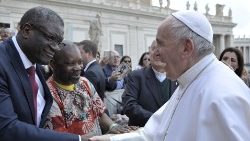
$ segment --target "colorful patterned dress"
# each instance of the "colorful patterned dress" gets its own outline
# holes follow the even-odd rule
[[[98,95],[93,86],[85,77],[81,77],[78,83],[74,85],[74,89],[70,90],[67,90],[55,82],[51,76],[47,82],[47,83],[53,97],[53,103],[50,111],[47,117],[47,122],[46,120],[45,128],[52,129],[58,131],[72,133],[80,135],[102,135],[101,130],[99,124],[98,119],[103,113],[105,108],[103,103],[101,99]]]

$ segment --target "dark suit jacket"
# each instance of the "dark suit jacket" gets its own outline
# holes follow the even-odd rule
[[[136,70],[128,74],[126,81],[125,90],[122,96],[123,110],[123,111],[129,118],[129,125],[131,125],[143,127],[148,120],[155,111],[156,111],[164,104],[161,99],[160,91],[158,87],[156,82],[158,81],[152,68],[145,68],[137,70]],[[169,91],[165,93],[167,94],[168,92],[171,96],[177,86],[175,82],[168,80],[168,83],[171,83]]]
[[[100,65],[95,61],[96,62],[94,62],[90,65],[86,71],[87,72],[82,73],[84,77],[85,77],[92,83],[96,90],[102,100],[104,99],[105,93],[105,86],[106,88],[105,80],[105,76],[103,71]],[[82,71],[84,71],[83,69]]]
[[[20,57],[11,39],[8,40],[0,44],[0,107],[0,140],[3,141],[41,141],[79,141],[78,136],[70,134],[63,133],[59,133],[51,130],[42,129],[35,126],[33,101],[32,94],[32,88],[30,84],[28,76]],[[40,70],[38,64],[36,70],[37,74],[40,79],[44,89],[44,97],[46,104],[41,117],[41,122],[40,127],[44,126],[45,119],[49,111],[52,104],[52,97]]]
[[[104,74],[105,74],[106,88],[107,91],[112,91],[116,89],[117,85],[116,81],[114,81],[108,80],[108,77],[110,77],[113,71],[111,66],[108,64],[104,66],[103,69]]]

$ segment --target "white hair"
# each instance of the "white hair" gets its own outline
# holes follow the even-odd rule
[[[167,18],[168,22],[167,24],[169,28],[168,32],[170,32],[170,34],[173,38],[174,41],[178,43],[181,39],[185,39],[189,38],[194,42],[194,46],[196,49],[197,53],[197,57],[199,58],[211,53],[214,51],[214,46],[211,42],[207,41],[207,40],[191,30],[191,29],[177,19],[171,15]]]

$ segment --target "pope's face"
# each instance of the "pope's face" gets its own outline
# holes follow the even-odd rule
[[[172,80],[176,80],[181,74],[182,67],[181,69],[182,62],[181,55],[181,50],[180,50],[182,46],[174,40],[173,39],[169,33],[168,31],[169,27],[166,24],[167,21],[163,21],[165,22],[159,26],[156,37],[157,47],[156,53],[159,54],[160,58],[160,59],[164,64],[165,62],[165,69],[167,77]]]

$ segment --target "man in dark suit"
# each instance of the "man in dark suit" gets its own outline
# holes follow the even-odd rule
[[[26,12],[21,19],[20,23],[20,29],[17,34],[17,35],[10,38],[0,44],[0,112],[0,141],[25,141],[29,140],[34,141],[78,141],[81,136],[39,128],[44,126],[45,120],[52,104],[52,97],[47,86],[40,70],[40,66],[37,64],[48,64],[54,54],[55,50],[59,49],[58,45],[60,44],[63,39],[64,29],[64,25],[63,21],[59,15],[50,9],[42,7],[35,7]]]
[[[84,68],[82,70],[81,76],[83,76],[87,78],[94,86],[98,94],[102,100],[104,99],[105,95],[105,86],[106,88],[105,81],[105,76],[103,71],[101,67],[97,62],[95,58],[96,58],[97,50],[97,45],[91,41],[89,40],[85,40],[77,44],[79,46],[81,53],[83,61]]]
[[[151,46],[150,56],[151,66],[152,67],[136,70],[128,74],[126,82],[125,90],[122,97],[123,108],[124,112],[129,118],[129,125],[138,126],[143,127],[150,117],[156,111],[169,99],[176,88],[176,83],[166,78],[166,74],[164,70],[165,64],[161,62],[158,54],[155,51],[154,53],[156,42],[154,41]]]

